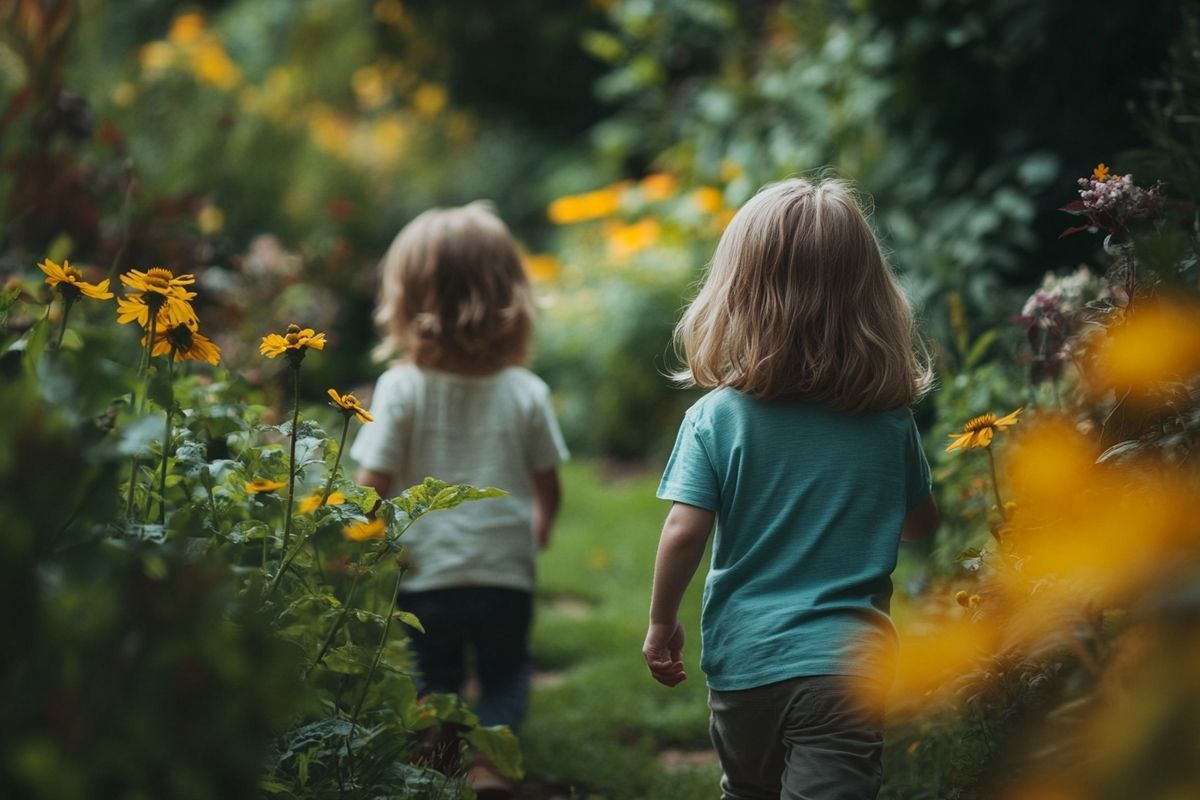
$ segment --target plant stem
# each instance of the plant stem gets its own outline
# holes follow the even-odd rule
[[[140,417],[144,410],[145,399],[149,392],[149,384],[150,378],[148,372],[156,331],[157,306],[151,306],[149,314],[149,328],[147,336],[146,345],[140,360],[139,375],[145,375],[145,386],[142,395],[136,398],[136,415]],[[132,521],[136,480],[139,463],[139,456],[135,453],[131,458],[131,465],[126,507],[126,521]]]
[[[169,446],[171,439],[171,428],[173,404],[173,366],[175,350],[174,347],[168,355],[168,383],[171,390],[165,410],[166,415],[159,486],[159,525],[165,525],[166,503],[165,495]]]
[[[287,503],[285,511],[285,525],[282,546],[283,551],[286,555],[289,542],[292,523],[292,509],[294,497],[294,487],[296,474],[295,463],[296,444],[299,408],[299,364],[292,364],[294,405],[290,442],[290,450],[288,471],[289,475]]]
[[[68,297],[64,295],[63,300],[64,305],[60,328],[54,349],[55,354],[59,353],[64,337],[69,313],[75,301],[75,297]]]
[[[205,488],[209,499],[213,522],[215,532],[219,532],[220,528],[218,512],[214,494],[211,483],[205,483]]]
[[[339,447],[335,459],[334,465],[331,471],[321,498],[320,507],[325,505],[331,492],[332,486],[338,471],[350,422],[350,414],[344,414],[344,424],[339,443]]]
[[[342,626],[349,611],[362,572],[360,572],[355,575],[340,614],[324,640],[320,649],[309,670],[319,665],[331,647],[334,638]]]
[[[986,449],[988,455],[994,495],[996,499],[997,509],[1003,522],[1007,522],[1007,516],[1005,510],[1003,501],[1000,493],[995,461],[992,449],[989,445]]]
[[[359,717],[369,691],[370,685],[385,648],[393,615],[395,611],[404,570],[398,569],[389,607],[385,617],[384,628],[370,667],[364,681],[363,688],[350,720],[350,727],[347,737],[347,747],[348,765],[352,775],[354,769],[351,739],[356,729]]]

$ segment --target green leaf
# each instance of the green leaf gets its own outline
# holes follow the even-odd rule
[[[393,618],[415,629],[423,634],[426,632],[419,618],[413,613],[405,611],[397,611],[393,613]]]
[[[504,776],[517,781],[524,777],[523,763],[520,748],[516,737],[507,726],[495,726],[493,727],[481,727],[468,731],[463,737],[466,741],[483,754]]]
[[[964,369],[971,369],[979,363],[986,354],[988,349],[996,339],[998,334],[994,328],[983,333],[975,340],[965,358],[964,363]]]

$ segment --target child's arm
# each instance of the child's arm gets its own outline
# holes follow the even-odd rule
[[[544,471],[531,473],[534,499],[534,535],[539,549],[546,549],[550,540],[554,521],[561,503],[562,492],[557,470],[552,468]]]
[[[924,539],[932,535],[938,526],[940,519],[938,509],[931,492],[925,499],[908,511],[903,519],[901,537],[905,541],[912,541]]]
[[[713,527],[715,512],[677,502],[672,507],[663,526],[655,565],[649,627],[643,648],[643,656],[654,678],[665,685],[674,686],[686,679],[681,653],[684,642],[684,631],[677,615],[683,595],[703,556],[708,537]]]
[[[360,469],[356,476],[356,482],[361,485],[370,487],[375,489],[381,498],[387,498],[391,492],[392,474],[366,469]],[[370,510],[373,514],[375,509]]]

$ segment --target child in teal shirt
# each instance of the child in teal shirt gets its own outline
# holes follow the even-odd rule
[[[711,566],[704,587],[701,666],[708,679],[713,740],[721,760],[723,798],[804,798],[808,800],[860,800],[876,797],[881,781],[882,713],[864,684],[886,682],[897,641],[888,613],[899,539],[927,537],[937,524],[928,467],[909,407],[927,390],[932,378],[908,306],[848,185],[834,180],[816,184],[794,179],[766,187],[740,210],[721,239],[704,286],[676,330],[689,368],[679,376],[685,383],[713,388],[685,416],[657,496],[674,501],[660,540],[644,657],[654,678],[671,687],[687,677],[680,657],[685,638],[677,610],[716,523]]]

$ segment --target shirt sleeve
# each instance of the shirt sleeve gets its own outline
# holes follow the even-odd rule
[[[543,472],[551,469],[569,458],[569,453],[552,405],[548,389],[540,393],[532,414],[528,438],[529,446],[529,464],[532,472]]]
[[[921,437],[915,421],[910,414],[910,420],[906,445],[906,510],[911,510],[928,496],[932,488],[931,469],[923,448]]]
[[[657,497],[678,502],[712,511],[719,510],[720,491],[717,474],[694,419],[689,413],[683,420],[673,449],[657,492]]]
[[[408,409],[405,408],[399,375],[386,371],[377,381],[370,407],[374,421],[361,425],[349,452],[352,458],[364,469],[391,475],[396,474],[402,453],[403,440],[402,433]]]

